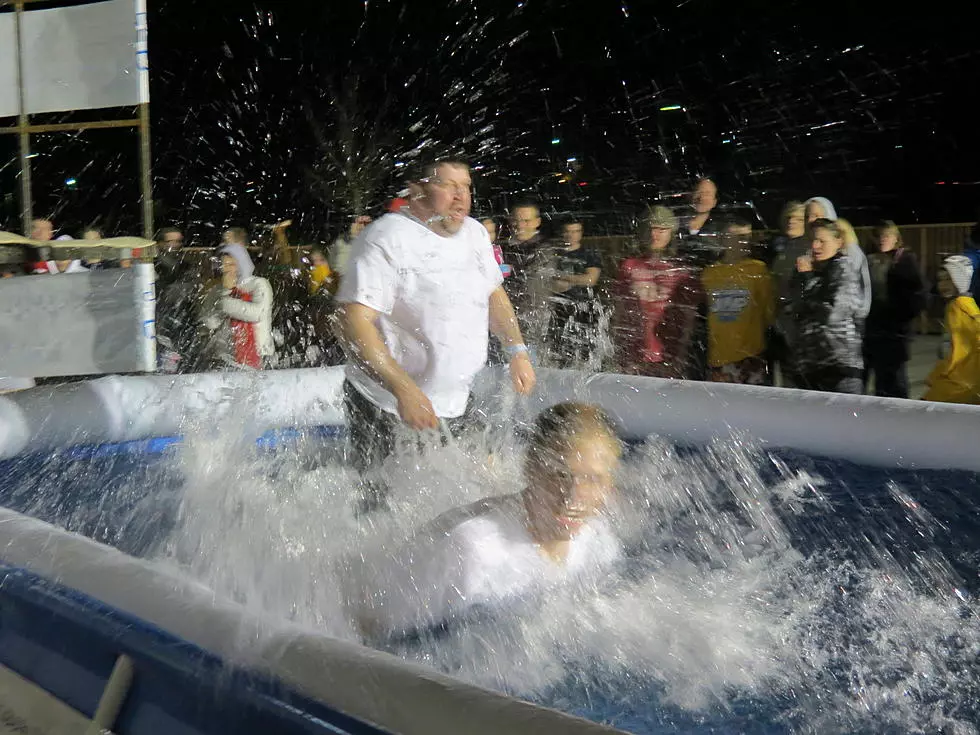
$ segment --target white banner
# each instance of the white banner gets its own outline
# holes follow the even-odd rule
[[[86,5],[42,10],[25,9],[21,16],[23,63],[26,113],[30,114],[72,110],[132,106],[148,100],[147,72],[145,1],[137,0],[107,0]],[[19,104],[16,76],[15,18],[13,12],[5,12],[0,15],[0,117],[19,115]]]

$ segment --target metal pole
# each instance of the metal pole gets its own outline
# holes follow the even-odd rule
[[[22,47],[22,15],[24,8],[24,0],[17,0],[15,7],[15,37],[16,71],[19,107],[18,122],[20,150],[21,196],[21,208],[22,230],[28,237],[31,232],[31,223],[33,219],[32,200],[30,135],[27,130],[29,123],[29,116],[26,111],[26,106],[24,82],[24,71]]]
[[[140,86],[139,125],[139,137],[141,184],[143,223],[143,236],[148,239],[152,238],[154,233],[153,200],[151,170],[149,95],[148,31],[146,0],[134,0],[137,36],[137,65]]]
[[[149,103],[142,103],[139,107],[139,138],[142,207],[143,223],[143,236],[148,239],[153,238],[154,230],[153,195],[152,190],[151,167],[150,128]]]

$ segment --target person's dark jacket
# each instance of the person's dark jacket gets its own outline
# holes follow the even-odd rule
[[[912,322],[925,306],[927,289],[916,258],[912,252],[901,248],[885,253],[874,253],[868,257],[872,278],[872,303],[865,327],[867,345],[872,346],[889,344],[902,350],[907,360],[907,343],[910,335]]]
[[[723,223],[713,210],[704,224],[695,234],[690,231],[691,215],[680,215],[681,223],[677,235],[677,252],[678,256],[687,260],[694,265],[701,267],[717,262],[725,252],[721,242]]]
[[[549,312],[550,283],[553,277],[555,251],[538,232],[526,242],[511,241],[502,245],[503,263],[511,267],[511,275],[504,280],[503,286],[514,308],[522,334],[528,344],[538,344],[543,338]]]
[[[793,308],[797,321],[797,338],[794,357],[797,369],[802,373],[831,369],[860,371],[863,367],[861,339],[857,326],[857,319],[861,306],[858,283],[845,255],[839,253],[827,261],[813,261],[813,271],[803,273],[797,272],[793,279]]]
[[[204,290],[204,284],[195,264],[179,255],[167,254],[159,256],[155,263],[157,278],[156,330],[158,345],[158,361],[162,372],[191,372],[198,369],[198,360],[201,347],[198,313]]]

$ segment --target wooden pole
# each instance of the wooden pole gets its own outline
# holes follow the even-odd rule
[[[15,7],[15,37],[16,71],[19,110],[18,121],[21,185],[21,213],[22,231],[28,237],[31,233],[31,224],[33,219],[32,198],[30,133],[28,132],[29,118],[26,109],[26,99],[24,83],[24,71],[22,47],[22,15],[24,8],[24,0],[17,0]]]
[[[152,189],[149,103],[142,103],[139,107],[139,143],[143,225],[143,236],[148,239],[152,238],[154,234],[153,194]]]

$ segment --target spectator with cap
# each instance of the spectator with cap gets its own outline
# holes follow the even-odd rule
[[[674,237],[677,230],[677,220],[670,210],[662,206],[648,208],[638,227],[637,242],[642,251],[640,255],[626,259],[621,265],[616,290],[618,298],[613,333],[621,369],[626,373],[667,378],[690,378],[696,371],[693,350],[699,312],[705,300],[697,269],[674,254]]]
[[[940,294],[947,302],[945,317],[944,342],[940,354],[940,359],[926,381],[928,388],[922,399],[934,401],[980,405],[980,310],[970,290],[970,285],[974,278],[974,267],[970,258],[964,255],[956,255],[947,258],[939,272],[937,287]]]

